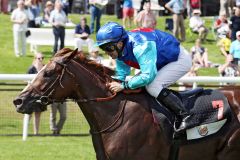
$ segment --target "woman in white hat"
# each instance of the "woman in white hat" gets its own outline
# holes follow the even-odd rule
[[[193,11],[193,16],[190,18],[189,25],[193,32],[195,32],[199,34],[199,38],[203,41],[205,40],[208,33],[208,29],[204,26],[204,22],[205,23],[200,16],[201,15],[201,11],[198,9],[194,10]]]

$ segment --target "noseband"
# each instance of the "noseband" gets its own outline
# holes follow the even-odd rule
[[[35,87],[30,83],[29,84],[32,88],[39,96],[39,99],[35,101],[43,105],[47,105],[54,102],[63,102],[72,101],[73,100],[67,100],[68,99],[62,100],[58,100],[50,98],[53,93],[55,90],[53,87],[58,83],[62,89],[63,88],[65,87],[62,84],[62,79],[66,72],[73,78],[75,78],[75,75],[71,72],[69,70],[67,67],[68,67],[68,65],[61,62],[56,61],[52,61],[54,62],[62,67],[62,69],[61,74],[57,76],[57,77],[49,87],[47,87],[47,90],[42,93]],[[113,93],[111,96],[102,98],[88,98],[90,99],[85,98],[77,99],[72,99],[76,102],[85,103],[92,101],[95,102],[99,102],[108,101],[112,99],[116,96],[117,93]],[[92,73],[88,70],[88,69],[83,66],[76,63],[77,64],[86,71],[93,75],[95,78],[96,76]],[[100,78],[103,82],[103,78],[99,77],[97,78]],[[69,62],[71,61],[76,62],[72,60],[71,60]]]

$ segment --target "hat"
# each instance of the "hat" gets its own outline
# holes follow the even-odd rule
[[[240,31],[237,31],[236,33],[236,37],[240,36]]]
[[[201,11],[199,9],[195,9],[194,11],[193,9],[193,14],[201,14]]]
[[[46,6],[53,6],[53,3],[51,1],[47,1],[46,4]]]

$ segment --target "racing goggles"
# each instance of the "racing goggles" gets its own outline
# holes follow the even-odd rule
[[[112,52],[116,50],[116,43],[109,43],[99,46],[102,50],[108,52]]]

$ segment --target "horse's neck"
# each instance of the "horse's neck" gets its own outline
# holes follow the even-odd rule
[[[80,107],[82,111],[90,126],[92,132],[98,132],[100,131],[113,120],[115,112],[117,113],[118,112],[118,108],[117,107],[118,101],[113,102],[111,101],[107,102],[95,102],[84,104],[78,104]],[[97,158],[97,159],[102,160],[106,160],[107,158],[106,152],[105,150],[104,143],[102,138],[102,134],[98,134],[94,133],[96,134],[92,134],[92,139],[94,148],[96,152]]]
[[[75,75],[79,75],[75,77],[76,86],[75,91],[77,95],[78,98],[82,97],[87,98],[95,98],[106,97],[111,94],[110,93],[107,88],[103,78],[99,78],[102,76],[97,75],[97,74],[90,71],[85,67],[81,65],[80,66],[77,62],[76,61],[71,69]],[[80,67],[80,69],[79,70],[79,65]]]

